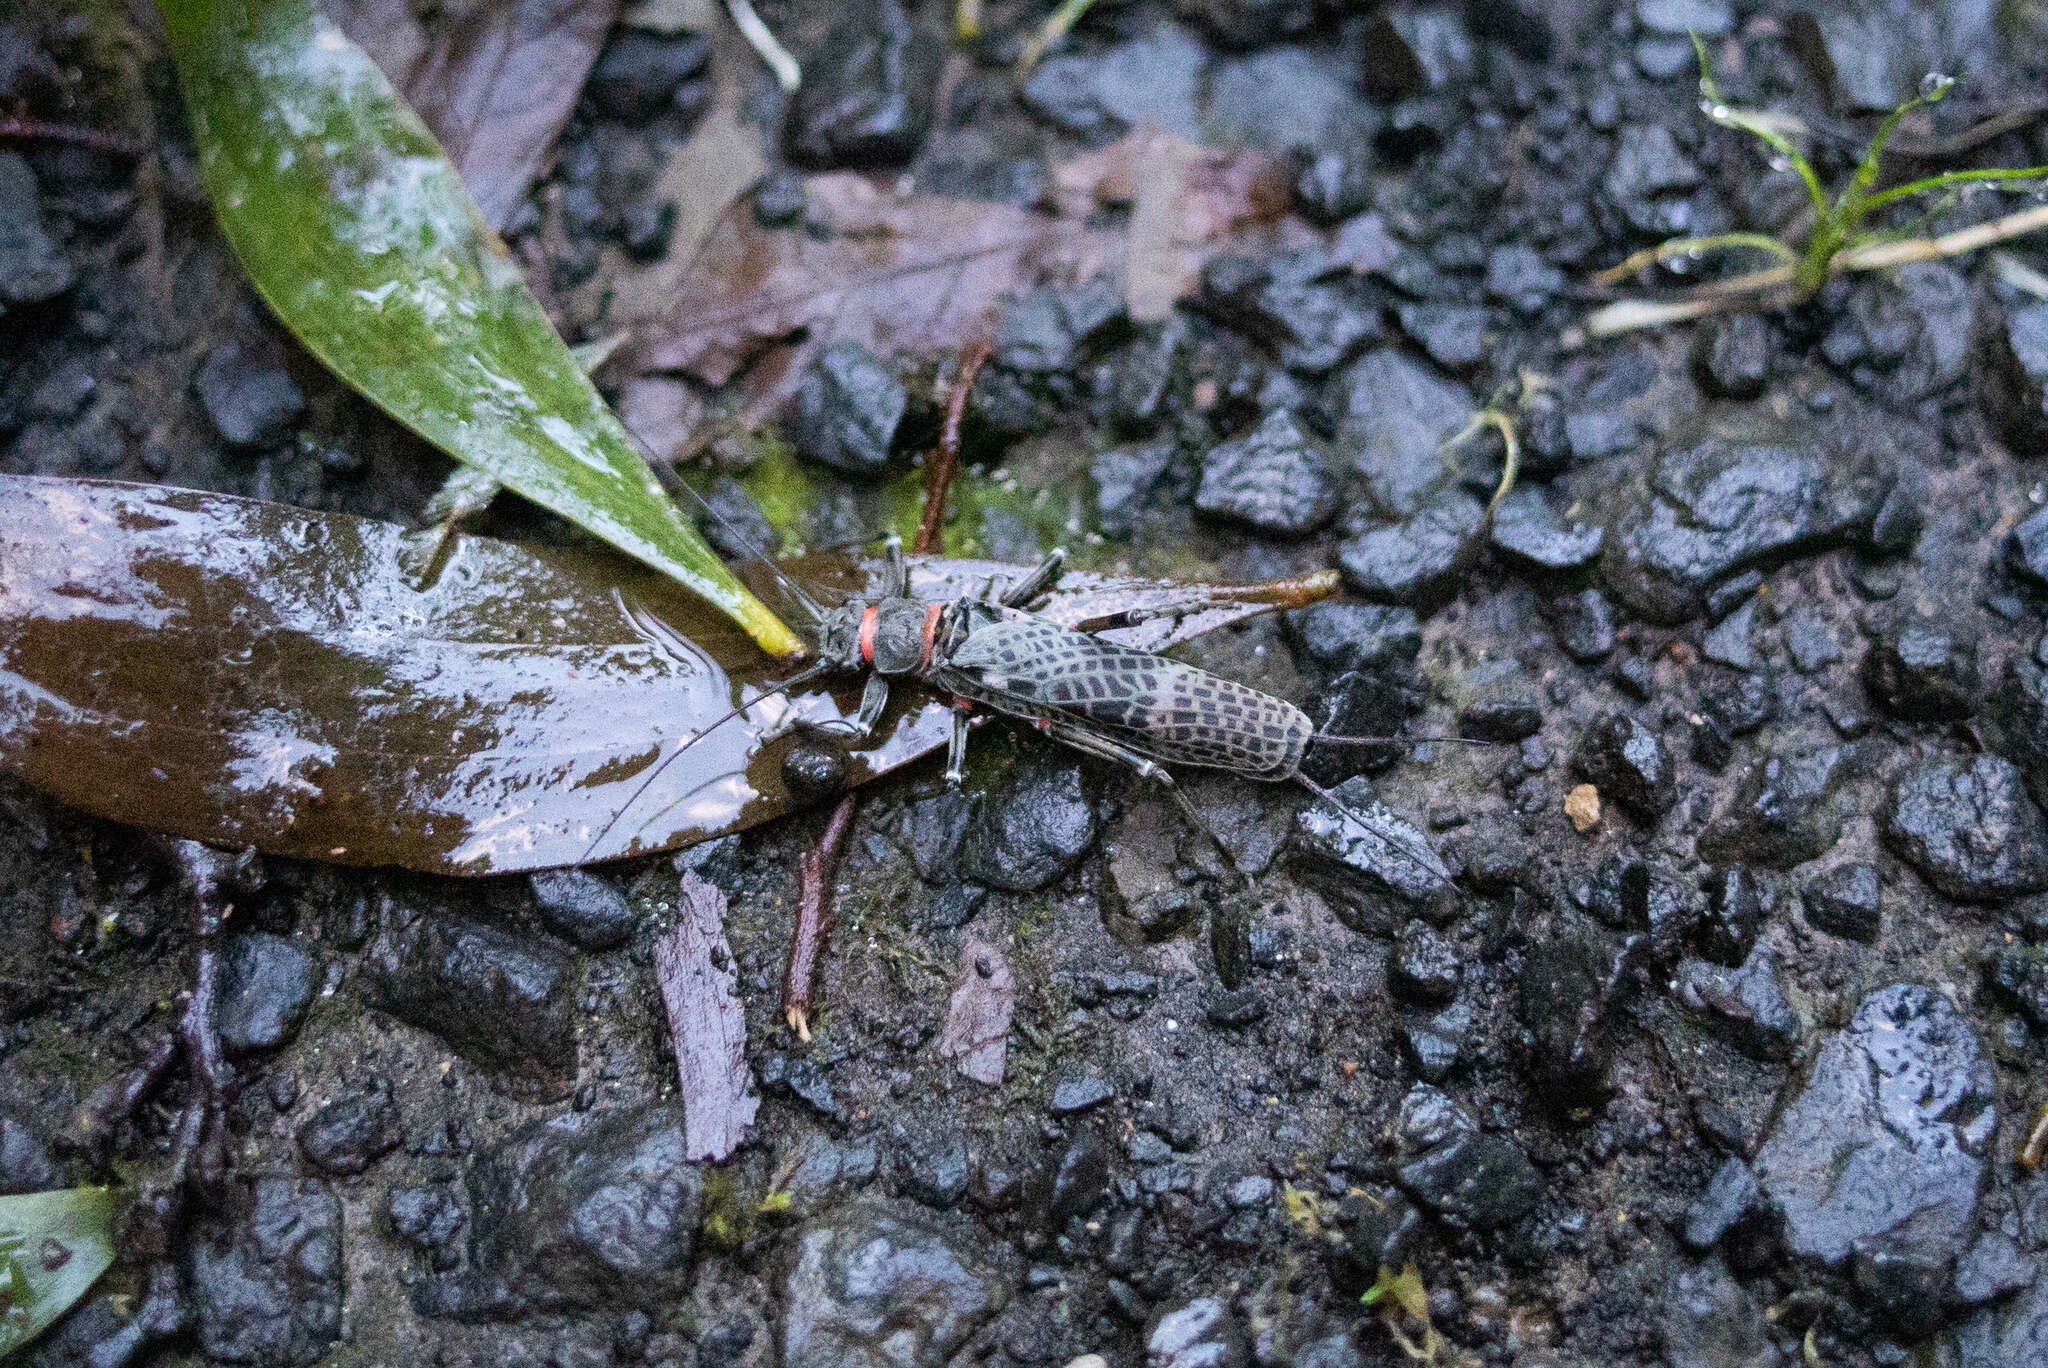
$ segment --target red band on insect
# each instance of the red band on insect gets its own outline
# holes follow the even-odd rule
[[[878,606],[870,605],[864,611],[860,623],[858,641],[861,658],[864,664],[872,665],[874,658],[874,643],[878,614]]]
[[[922,640],[922,649],[919,669],[923,670],[929,668],[934,653],[936,632],[943,612],[943,604],[934,602],[928,605]]]

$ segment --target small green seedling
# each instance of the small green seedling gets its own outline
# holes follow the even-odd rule
[[[1589,317],[1583,332],[1595,337],[1688,318],[1765,299],[1794,304],[1810,300],[1832,274],[1955,255],[2048,226],[2048,206],[2038,206],[1990,223],[1935,238],[1913,238],[1872,228],[1868,221],[1877,210],[1969,184],[2038,180],[2048,176],[2048,167],[1978,168],[1944,172],[1877,190],[1885,149],[1904,117],[1945,98],[1956,82],[1952,77],[1929,74],[1919,94],[1888,114],[1862,152],[1851,178],[1831,196],[1794,138],[1797,125],[1786,118],[1731,105],[1721,95],[1704,42],[1693,36],[1700,67],[1701,109],[1713,122],[1751,134],[1800,177],[1811,203],[1813,224],[1802,242],[1763,233],[1735,232],[1673,239],[1637,253],[1595,278],[1599,284],[1616,284],[1648,264],[1696,259],[1710,252],[1753,249],[1778,259],[1778,266],[1704,287],[1692,295],[1669,301],[1621,301]]]

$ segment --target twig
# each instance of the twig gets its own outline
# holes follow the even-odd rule
[[[2048,1104],[2044,1104],[2015,1156],[2018,1163],[2032,1170],[2040,1170],[2048,1160]]]
[[[33,119],[17,115],[0,115],[0,140],[57,142],[94,149],[130,159],[140,159],[143,154],[142,148],[132,140],[119,134],[66,124]]]
[[[806,857],[800,876],[799,906],[791,942],[782,1003],[783,1018],[808,1043],[814,981],[832,925],[832,883],[857,805],[857,791],[848,791],[838,802],[815,849]]]
[[[912,547],[913,554],[934,554],[940,549],[940,529],[951,486],[960,464],[961,432],[970,391],[980,370],[992,356],[992,347],[986,340],[963,349],[960,371],[951,391],[939,442],[926,473],[926,487],[921,519]]]
[[[797,60],[783,45],[756,12],[749,0],[726,0],[728,11],[737,28],[773,73],[785,93],[794,93],[801,85],[801,68]]]
[[[728,902],[720,889],[687,872],[681,879],[677,926],[654,944],[655,974],[669,1024],[684,1107],[686,1159],[722,1162],[741,1144],[757,1113],[759,1102],[745,1058],[746,1032],[732,955],[722,926]]]

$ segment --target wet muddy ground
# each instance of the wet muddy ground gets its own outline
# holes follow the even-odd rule
[[[1443,859],[1406,862],[1294,790],[1210,777],[1187,785],[1248,887],[1156,790],[1027,736],[983,730],[964,794],[924,766],[869,791],[837,880],[838,922],[808,1043],[774,1019],[798,878],[822,811],[670,855],[577,872],[461,881],[270,860],[233,915],[222,1022],[238,1085],[228,1197],[191,1215],[166,1255],[132,1252],[30,1363],[646,1365],[1240,1364],[1761,1365],[2027,1365],[2048,1361],[2048,1181],[2017,1159],[2048,1098],[2039,1060],[2048,1018],[2047,514],[2038,457],[2048,436],[2048,307],[1976,257],[1835,282],[1798,310],[1736,315],[1565,351],[1591,272],[1669,234],[1777,225],[1798,201],[1745,140],[1700,118],[1688,27],[1709,40],[1731,98],[1808,117],[1827,174],[1930,67],[1970,77],[1925,138],[2033,98],[2025,23],[1946,4],[1859,28],[1849,6],[1775,10],[1650,0],[1618,10],[1486,0],[1447,9],[1232,0],[1104,4],[1018,94],[1007,65],[1038,7],[990,3],[985,57],[947,69],[941,5],[830,15],[764,4],[811,70],[753,213],[803,233],[802,167],[891,162],[929,192],[1029,208],[1055,165],[1141,125],[1290,154],[1297,214],[1329,235],[1210,260],[1192,301],[1142,326],[1085,281],[1019,293],[977,395],[968,458],[989,470],[960,536],[1014,561],[1067,541],[1082,560],[1240,579],[1342,568],[1343,600],[1206,639],[1187,658],[1295,700],[1331,731],[1467,735],[1496,745],[1319,752],[1309,772]],[[161,50],[114,18],[15,13],[0,31],[0,99],[75,122],[154,132],[143,159],[26,140],[0,151],[0,470],[157,481],[410,520],[450,466],[326,378],[252,299],[211,222]],[[121,1122],[101,1164],[75,1110],[174,1024],[190,977],[183,892],[156,845],[11,786],[0,792],[0,1193],[150,1176],[170,1152],[182,1074]],[[621,29],[511,232],[573,342],[606,333],[610,262],[663,249],[636,157],[684,137],[712,98],[701,42]],[[789,454],[725,441],[739,515],[763,504],[809,545],[872,536],[911,454],[935,359],[900,345],[823,351],[791,409]],[[722,888],[760,1118],[729,1165],[690,1165],[651,945],[675,917],[680,869]],[[938,1045],[955,987],[994,971],[1013,975],[1017,1000],[1000,1084],[973,1082]],[[1524,434],[1521,485],[1488,523],[1500,447],[1439,441],[1505,393]],[[1973,150],[1986,165],[2048,161],[2038,125]],[[561,527],[500,501],[484,531],[562,539]],[[1367,273],[1329,253],[1373,240]]]

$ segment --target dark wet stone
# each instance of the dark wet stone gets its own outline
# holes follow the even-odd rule
[[[1208,57],[1201,44],[1177,25],[1159,24],[1142,36],[1095,53],[1057,53],[1043,60],[1025,83],[1021,93],[1024,106],[1061,130],[1092,144],[1106,142],[1147,121],[1169,132],[1191,138],[1200,136],[1197,107],[1202,76]]]
[[[1542,1177],[1513,1141],[1503,1136],[1466,1130],[1397,1170],[1397,1180],[1405,1191],[1451,1226],[1481,1231],[1495,1229],[1528,1214],[1542,1198]]]
[[[1098,454],[1090,465],[1097,492],[1096,501],[1098,525],[1104,536],[1119,539],[1131,537],[1148,499],[1174,457],[1175,444],[1169,439],[1138,446],[1115,448]]]
[[[1461,1000],[1433,1012],[1423,1009],[1407,1009],[1401,1013],[1400,1038],[1404,1055],[1417,1077],[1426,1082],[1441,1082],[1456,1068],[1471,1032],[1473,1013],[1469,1004]]]
[[[1751,596],[1745,599],[1740,606],[1702,636],[1700,653],[1707,659],[1743,672],[1755,672],[1761,668],[1762,662],[1757,652],[1754,640],[1755,598]]]
[[[1517,692],[1503,691],[1492,696],[1475,700],[1461,708],[1458,714],[1458,736],[1506,745],[1515,743],[1540,732],[1543,722],[1542,707],[1533,696]]]
[[[969,1180],[969,1157],[965,1140],[957,1134],[950,1136],[929,1136],[918,1139],[899,1139],[894,1158],[900,1193],[940,1211],[956,1205],[966,1193]]]
[[[1857,436],[1840,423],[1831,428],[1777,420],[1754,409],[1717,410],[1683,426],[1664,445],[1644,484],[1622,500],[1619,515],[1609,521],[1601,571],[1608,590],[1635,614],[1660,623],[1676,623],[1705,612],[1710,591],[1723,579],[1867,529],[1882,504],[1884,481]]]
[[[436,1271],[448,1271],[458,1266],[461,1259],[461,1236],[467,1228],[467,1217],[457,1197],[447,1187],[434,1187],[393,1189],[386,1202],[386,1215],[393,1233],[428,1255]]]
[[[2034,302],[2006,311],[1988,309],[1981,341],[1983,362],[1981,377],[1984,404],[2007,445],[2020,457],[2033,457],[2048,449],[2048,303]]]
[[[1466,26],[1474,37],[1501,43],[1523,58],[1539,62],[1550,57],[1554,41],[1551,12],[1540,0],[1465,0],[1463,11]]]
[[[1652,238],[1686,230],[1689,214],[1682,197],[1699,186],[1702,178],[1699,167],[1681,151],[1670,130],[1661,124],[1627,124],[1620,129],[1615,154],[1601,186],[1634,231]]]
[[[1413,303],[1401,305],[1396,312],[1402,331],[1416,342],[1431,359],[1448,370],[1463,372],[1474,368],[1485,358],[1488,315],[1484,308],[1475,305]]]
[[[341,1207],[325,1181],[265,1177],[231,1179],[221,1205],[203,1210],[185,1252],[198,1345],[210,1360],[221,1363],[259,1365],[263,1368],[305,1368],[325,1357],[326,1347],[339,1337],[346,1281]]]
[[[1026,374],[1049,374],[1067,371],[1085,359],[1095,356],[1120,338],[1128,323],[1122,295],[1100,276],[1076,286],[1045,285],[1034,290],[1004,314],[994,338],[997,363],[1011,371]]]
[[[1968,1023],[1939,993],[1919,985],[1897,984],[1866,996],[1847,1026],[1823,1044],[1804,1089],[1784,1110],[1753,1163],[1758,1181],[1783,1218],[1785,1245],[1795,1256],[1850,1271],[1862,1296],[1913,1334],[1932,1329],[1952,1291],[1955,1266],[1973,1229],[1978,1193],[1985,1176],[1984,1152],[1996,1124],[1991,1070]]]
[[[2017,656],[2009,660],[2005,673],[1991,695],[1988,710],[1992,724],[1992,747],[2020,767],[2037,802],[2048,795],[2048,674],[2038,662]]]
[[[389,928],[370,949],[365,966],[369,1002],[414,1026],[439,1036],[462,1054],[555,1096],[566,1094],[576,1063],[575,972],[567,956],[486,925],[454,917],[426,916],[407,926]]]
[[[793,226],[802,220],[808,208],[807,188],[803,176],[787,168],[777,168],[764,176],[754,193],[752,207],[755,219],[763,227],[776,228]]]
[[[1753,1173],[1740,1158],[1730,1157],[1724,1161],[1702,1193],[1687,1208],[1681,1233],[1685,1246],[1695,1254],[1707,1254],[1741,1223],[1762,1213],[1765,1205],[1764,1194]]]
[[[1399,1000],[1420,1005],[1442,1005],[1455,997],[1461,975],[1461,964],[1456,946],[1441,932],[1420,919],[1410,919],[1397,935],[1387,962],[1388,990]]]
[[[1145,1368],[1249,1368],[1251,1361],[1244,1330],[1223,1300],[1212,1297],[1201,1297],[1164,1312],[1147,1335]]]
[[[1579,664],[1591,664],[1603,659],[1612,652],[1617,640],[1617,622],[1612,604],[1598,589],[1588,588],[1550,600],[1544,610],[1560,647]]]
[[[910,805],[904,828],[906,842],[914,865],[921,878],[934,883],[945,884],[955,881],[958,855],[976,810],[974,800],[962,791],[950,787]]]
[[[1783,623],[1782,632],[1784,643],[1796,669],[1803,674],[1815,673],[1843,659],[1844,653],[1827,622],[1819,613],[1808,610],[1796,612]]]
[[[1761,315],[1745,313],[1726,316],[1706,323],[1698,332],[1691,357],[1693,372],[1703,390],[1711,396],[1743,400],[1760,397],[1768,380],[1773,344],[1768,324]]]
[[[2048,824],[2026,794],[2020,773],[2008,760],[1982,754],[1974,758],[1940,757],[1919,761],[1899,777],[1891,789],[1881,818],[1885,841],[1939,891],[1963,902],[1999,902],[2048,887]]]
[[[1347,579],[1361,595],[1377,601],[1415,606],[1419,611],[1433,610],[1454,596],[1476,553],[1485,521],[1483,503],[1459,491],[1450,491],[1438,497],[1406,521],[1373,529],[1344,541],[1339,548],[1339,561]]]
[[[1286,624],[1304,654],[1314,663],[1332,670],[1375,670],[1391,665],[1412,663],[1420,654],[1422,638],[1419,620],[1411,608],[1395,606],[1325,602],[1288,614]]]
[[[1211,449],[1203,463],[1202,477],[1194,499],[1197,510],[1211,517],[1241,523],[1258,531],[1285,537],[1300,537],[1326,523],[1336,511],[1339,498],[1320,445],[1307,434],[1291,410],[1282,409],[1271,412],[1253,433]]]
[[[275,1049],[289,1042],[298,1033],[319,983],[319,967],[314,957],[289,940],[264,933],[252,933],[229,938],[219,1009],[219,1029],[223,1043],[234,1052]]]
[[[789,104],[784,130],[784,147],[793,162],[817,169],[895,167],[910,161],[925,138],[932,120],[932,97],[941,55],[935,44],[910,18],[900,0],[882,0],[875,4],[845,8],[819,48],[804,59],[802,85]]]
[[[1696,717],[1692,751],[1696,760],[1718,773],[1732,760],[1735,739],[1757,730],[1776,713],[1776,694],[1768,681],[1758,673],[1724,676],[1703,689]]]
[[[1337,450],[1349,453],[1375,507],[1387,517],[1406,517],[1420,510],[1445,483],[1447,472],[1441,445],[1467,423],[1474,406],[1468,392],[1395,347],[1370,350],[1330,383],[1327,394],[1337,425]]]
[[[1732,31],[1734,19],[1732,6],[1728,0],[1636,0],[1635,11],[1638,24],[1646,31],[1671,36],[1682,37],[1695,32],[1705,38],[1721,37]]]
[[[0,1111],[0,1196],[52,1190],[64,1186],[62,1170],[56,1165],[42,1141],[24,1121]]]
[[[1757,944],[1741,967],[1731,970],[1699,960],[1686,961],[1678,967],[1678,999],[1703,1016],[1711,1029],[1750,1056],[1770,1063],[1789,1060],[1803,1033],[1803,1024],[1788,1001],[1778,977],[1775,953],[1765,944]]]
[[[2048,961],[2036,947],[2001,942],[1987,957],[1984,967],[1984,981],[1999,1001],[2021,1012],[2037,1027],[2048,1029]]]
[[[1388,103],[1441,91],[1471,78],[1477,53],[1458,13],[1449,9],[1430,8],[1382,12],[1367,30],[1364,63],[1364,88],[1371,99]]]
[[[1079,1075],[1065,1078],[1057,1083],[1048,1104],[1048,1111],[1055,1116],[1071,1116],[1087,1111],[1115,1097],[1117,1089],[1107,1081],[1094,1075]]]
[[[2048,1277],[2037,1277],[2028,1291],[2008,1304],[1986,1307],[1964,1322],[1953,1335],[1958,1368],[2021,1368],[2048,1360]]]
[[[1572,773],[1598,788],[1604,801],[1616,801],[1638,819],[1654,825],[1677,804],[1676,770],[1660,736],[1632,716],[1617,712],[1602,714],[1582,735],[1572,758]]]
[[[2011,1238],[1997,1231],[1986,1231],[1975,1240],[1958,1265],[1955,1282],[1955,1290],[1959,1300],[1967,1305],[1979,1305],[1999,1299],[2032,1285],[2042,1271],[2036,1262],[2025,1254]]]
[[[1304,875],[1329,897],[1338,914],[1356,929],[1390,931],[1398,908],[1404,921],[1410,911],[1425,909],[1445,898],[1451,887],[1450,873],[1422,833],[1373,797],[1369,781],[1354,778],[1333,791],[1341,809],[1326,802],[1314,802],[1297,813],[1296,848]]]
[[[82,364],[74,361],[62,365],[45,378],[29,396],[28,413],[33,418],[60,421],[76,417],[89,404],[97,387],[94,377]]]
[[[1083,1133],[1068,1145],[1047,1173],[1039,1196],[1047,1230],[1057,1232],[1074,1218],[1084,1216],[1101,1201],[1109,1185],[1111,1174],[1109,1154],[1093,1136]]]
[[[1317,21],[1316,6],[1299,0],[1174,0],[1175,12],[1198,25],[1222,47],[1244,49],[1260,47],[1308,32]]]
[[[1647,949],[1647,937],[1633,936],[1619,940],[1575,919],[1532,943],[1520,979],[1517,1013],[1527,1039],[1523,1062],[1547,1104],[1562,1110],[1598,1104],[1609,1091],[1610,1050],[1604,1023],[1630,987],[1638,962]]]
[[[825,733],[800,737],[784,754],[780,766],[782,781],[799,803],[815,803],[838,795],[849,786],[849,768],[846,750],[840,739]]]
[[[1224,326],[1258,342],[1270,350],[1287,370],[1313,376],[1327,374],[1383,335],[1377,307],[1345,276],[1327,280],[1331,264],[1317,253],[1263,259],[1236,255],[1213,256],[1202,268],[1196,305]]]
[[[782,1280],[781,1368],[944,1368],[977,1330],[1007,1303],[1018,1278],[1013,1257],[1004,1245],[976,1235],[971,1226],[941,1222],[914,1207],[897,1202],[858,1202],[829,1212],[804,1226],[793,1236]]]
[[[2048,588],[2048,506],[2034,512],[2016,526],[2008,536],[2005,545],[2006,562],[2012,571],[2038,588]]]
[[[1318,733],[1334,737],[1371,738],[1398,736],[1407,718],[1423,704],[1419,691],[1397,672],[1359,670],[1342,674],[1305,706]],[[1397,763],[1404,748],[1398,741],[1311,742],[1302,764],[1302,774],[1327,788],[1361,775],[1380,773]]]
[[[539,916],[549,930],[585,950],[604,951],[624,944],[631,936],[635,918],[625,895],[606,879],[584,870],[565,869],[536,872],[530,879]]]
[[[1911,721],[1960,721],[1976,711],[1979,682],[1975,642],[1957,632],[1931,622],[1910,620],[1886,628],[1873,640],[1861,663],[1862,682],[1873,701],[1895,716]]]
[[[642,263],[654,262],[666,255],[674,230],[677,214],[674,201],[642,199],[630,203],[621,211],[618,228],[619,241],[627,256],[634,261]]]
[[[1698,938],[1702,951],[1715,961],[1729,965],[1742,964],[1755,944],[1760,924],[1768,912],[1769,894],[1754,871],[1745,865],[1737,864],[1712,870],[1703,884],[1707,895],[1707,914],[1700,926]]]
[[[799,1101],[824,1120],[840,1124],[847,1121],[848,1113],[833,1091],[825,1068],[815,1060],[774,1053],[763,1060],[758,1069],[758,1078],[764,1091],[770,1095]]]
[[[1773,755],[1748,770],[1730,807],[1699,836],[1698,849],[1702,857],[1720,863],[1744,862],[1783,870],[1823,855],[1840,837],[1848,796],[1842,791],[1852,771],[1855,752],[1850,745],[1830,745],[1805,751]]]
[[[331,1176],[352,1176],[365,1172],[372,1163],[401,1144],[405,1134],[389,1086],[377,1085],[327,1102],[299,1128],[297,1138],[300,1150],[316,1169]]]
[[[1078,766],[1048,757],[1032,757],[1015,766],[997,789],[987,794],[965,841],[960,862],[963,877],[994,889],[1028,893],[1063,878],[1092,844],[1097,831],[1096,810],[1083,788]]]
[[[1331,1229],[1334,1237],[1327,1253],[1333,1283],[1347,1295],[1360,1295],[1377,1280],[1381,1267],[1399,1268],[1406,1262],[1424,1233],[1424,1218],[1413,1202],[1396,1188],[1380,1187],[1351,1193],[1340,1199]]]
[[[1802,904],[1806,921],[1815,928],[1835,936],[1868,944],[1877,942],[1881,929],[1882,879],[1877,865],[1866,862],[1851,862],[1825,870],[1808,881],[1802,893]]]
[[[666,34],[631,28],[618,30],[607,41],[586,85],[586,94],[606,117],[635,125],[644,124],[669,107],[680,84],[708,70],[711,46],[703,36],[689,32]]]
[[[0,152],[0,308],[39,304],[63,294],[74,283],[75,272],[59,241],[52,236],[46,223],[35,177],[23,158],[11,152]]]
[[[1771,1326],[1757,1297],[1730,1274],[1717,1257],[1697,1267],[1676,1265],[1658,1302],[1665,1351],[1663,1368],[1752,1368],[1775,1359]]]
[[[1599,554],[1605,538],[1605,528],[1576,522],[1566,526],[1539,488],[1523,485],[1511,491],[1496,510],[1490,537],[1493,546],[1540,570],[1561,571],[1576,569],[1592,563]]]
[[[1210,1001],[1204,1016],[1212,1026],[1226,1029],[1242,1028],[1264,1019],[1269,1011],[1262,993],[1255,989],[1241,989],[1222,993]]]
[[[793,404],[792,441],[799,455],[850,474],[873,475],[886,468],[908,405],[907,391],[895,372],[882,364],[861,343],[849,339],[834,343],[819,354],[801,381]]]
[[[229,341],[213,346],[195,373],[192,387],[217,435],[233,447],[255,448],[272,446],[286,439],[303,410],[303,396],[288,374],[281,368],[254,355],[237,342]]]
[[[1301,214],[1311,222],[1328,229],[1367,209],[1371,205],[1373,163],[1364,148],[1346,146],[1312,150],[1296,149],[1295,157],[1294,201]]]
[[[1303,1345],[1291,1358],[1292,1368],[1370,1368],[1364,1353],[1346,1332],[1338,1331],[1313,1340]]]
[[[703,1200],[700,1171],[690,1163],[677,1108],[656,1106],[643,1110],[571,1113],[521,1126],[475,1163],[467,1177],[478,1267],[533,1306],[555,1309],[662,1307],[688,1286]]]
[[[1540,314],[1545,305],[1563,289],[1564,274],[1532,247],[1517,243],[1496,247],[1488,253],[1483,283],[1488,298],[1508,305],[1524,315]]]
[[[1163,324],[1143,326],[1136,337],[1111,356],[1111,400],[1108,420],[1118,431],[1134,435],[1153,432],[1169,414],[1181,357],[1188,344],[1188,319],[1178,313]]]
[[[1621,930],[1648,931],[1660,958],[1672,957],[1696,920],[1696,903],[1682,896],[1679,886],[1665,871],[1649,861],[1622,853],[1604,861],[1582,899],[1585,909],[1608,926]]]

